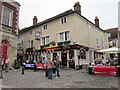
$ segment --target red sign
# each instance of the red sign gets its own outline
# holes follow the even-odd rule
[[[116,66],[111,66],[99,65],[95,65],[94,68],[94,74],[105,75],[111,75],[115,76],[116,74]]]
[[[44,63],[36,63],[36,68],[39,69],[46,69],[46,67]],[[26,68],[34,68],[34,64],[32,63],[33,64],[26,63],[28,64],[23,63],[21,64],[25,65]]]
[[[46,69],[46,67],[44,63],[36,63],[37,70],[38,69]]]
[[[9,42],[7,40],[3,40],[0,44],[0,57],[2,57],[3,63],[4,65],[6,61],[6,57],[8,56],[8,48]]]

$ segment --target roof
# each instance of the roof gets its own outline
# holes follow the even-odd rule
[[[117,32],[118,34],[118,28],[109,28],[111,29],[107,29],[104,31],[111,34],[111,37],[108,39],[114,39],[118,38]]]
[[[24,28],[19,31],[19,34],[21,34],[32,29],[45,24],[52,21],[60,18],[71,14],[75,13],[82,17],[82,18],[86,20],[98,28],[103,31],[102,29],[90,21],[79,13],[78,13],[75,11],[71,9],[69,10],[68,10],[62,13],[50,18],[36,24],[29,27]]]
[[[113,32],[117,32],[118,30],[117,26],[116,28],[105,29],[107,30],[104,31],[108,33]]]

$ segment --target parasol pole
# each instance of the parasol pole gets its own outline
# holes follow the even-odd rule
[[[120,10],[120,0],[118,3],[118,48],[120,48],[120,14],[119,16]],[[118,53],[118,65],[120,65],[120,53]]]

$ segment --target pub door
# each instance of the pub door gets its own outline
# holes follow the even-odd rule
[[[62,63],[61,61],[62,66],[67,66],[67,52],[63,52],[61,53],[61,57],[62,61],[61,59]]]
[[[6,40],[2,40],[2,42],[0,44],[0,56],[2,57],[3,63],[4,64],[5,64],[7,56],[8,56],[8,50],[9,42]]]

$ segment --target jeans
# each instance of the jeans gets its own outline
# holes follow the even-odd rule
[[[49,68],[48,71],[48,79],[52,79],[52,68]]]
[[[59,70],[59,66],[56,66],[56,68],[57,76],[60,77]]]
[[[48,70],[46,65],[45,73],[45,77],[48,77]]]

